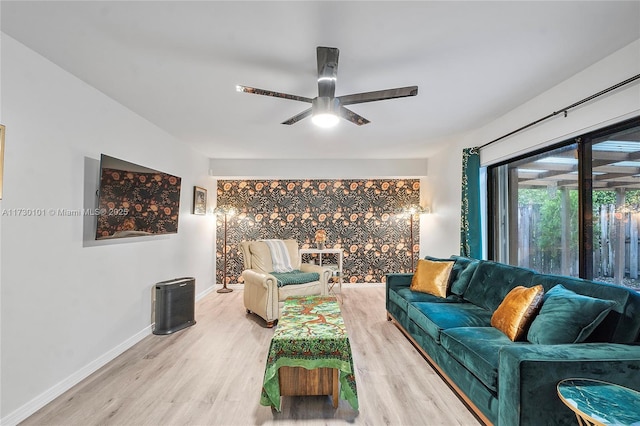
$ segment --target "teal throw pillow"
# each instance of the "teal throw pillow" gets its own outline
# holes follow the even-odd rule
[[[463,262],[461,270],[458,273],[456,278],[451,284],[450,288],[450,292],[459,296],[463,295],[468,286],[472,276],[476,269],[480,261],[472,260],[465,264]],[[456,259],[456,264],[461,263],[460,261]]]
[[[541,310],[530,326],[526,339],[532,343],[547,344],[579,343],[584,341],[602,321],[615,305],[614,301],[600,299],[578,294],[558,284],[546,293]]]

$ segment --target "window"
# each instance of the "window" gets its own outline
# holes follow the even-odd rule
[[[593,132],[549,148],[493,166],[488,168],[490,257],[502,262],[533,269],[542,273],[559,274],[615,283],[640,289],[640,120],[636,118],[608,128]]]

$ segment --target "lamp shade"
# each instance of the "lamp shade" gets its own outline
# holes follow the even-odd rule
[[[405,206],[403,209],[403,213],[408,215],[412,215],[424,213],[428,213],[429,211],[430,210],[426,209],[421,206],[417,204],[410,204],[412,205]]]
[[[232,206],[217,206],[214,210],[214,214],[219,215],[225,215],[232,216],[236,214],[237,212],[236,208]]]

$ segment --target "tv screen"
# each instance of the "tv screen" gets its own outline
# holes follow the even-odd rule
[[[181,178],[102,154],[100,165],[100,179],[98,199],[96,240],[105,239],[177,233],[181,184]]]

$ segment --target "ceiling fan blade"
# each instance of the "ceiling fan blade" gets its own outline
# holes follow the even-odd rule
[[[418,86],[410,86],[406,87],[390,89],[347,95],[338,97],[342,105],[346,105],[370,102],[375,101],[390,99],[413,96],[416,96],[418,92]]]
[[[280,98],[298,101],[310,103],[312,102],[312,99],[310,98],[278,92],[250,87],[247,86],[237,85],[236,90],[240,92],[255,94]]]
[[[339,52],[338,48],[325,47],[319,46],[317,50],[318,86],[318,96],[333,98],[335,95],[335,87],[337,75],[338,62]]]
[[[340,116],[345,119],[359,126],[370,123],[370,121],[363,117],[348,109],[343,106],[340,106]]]
[[[281,123],[281,124],[290,125],[294,124],[303,119],[311,115],[312,113],[312,109],[310,108],[296,115]]]

